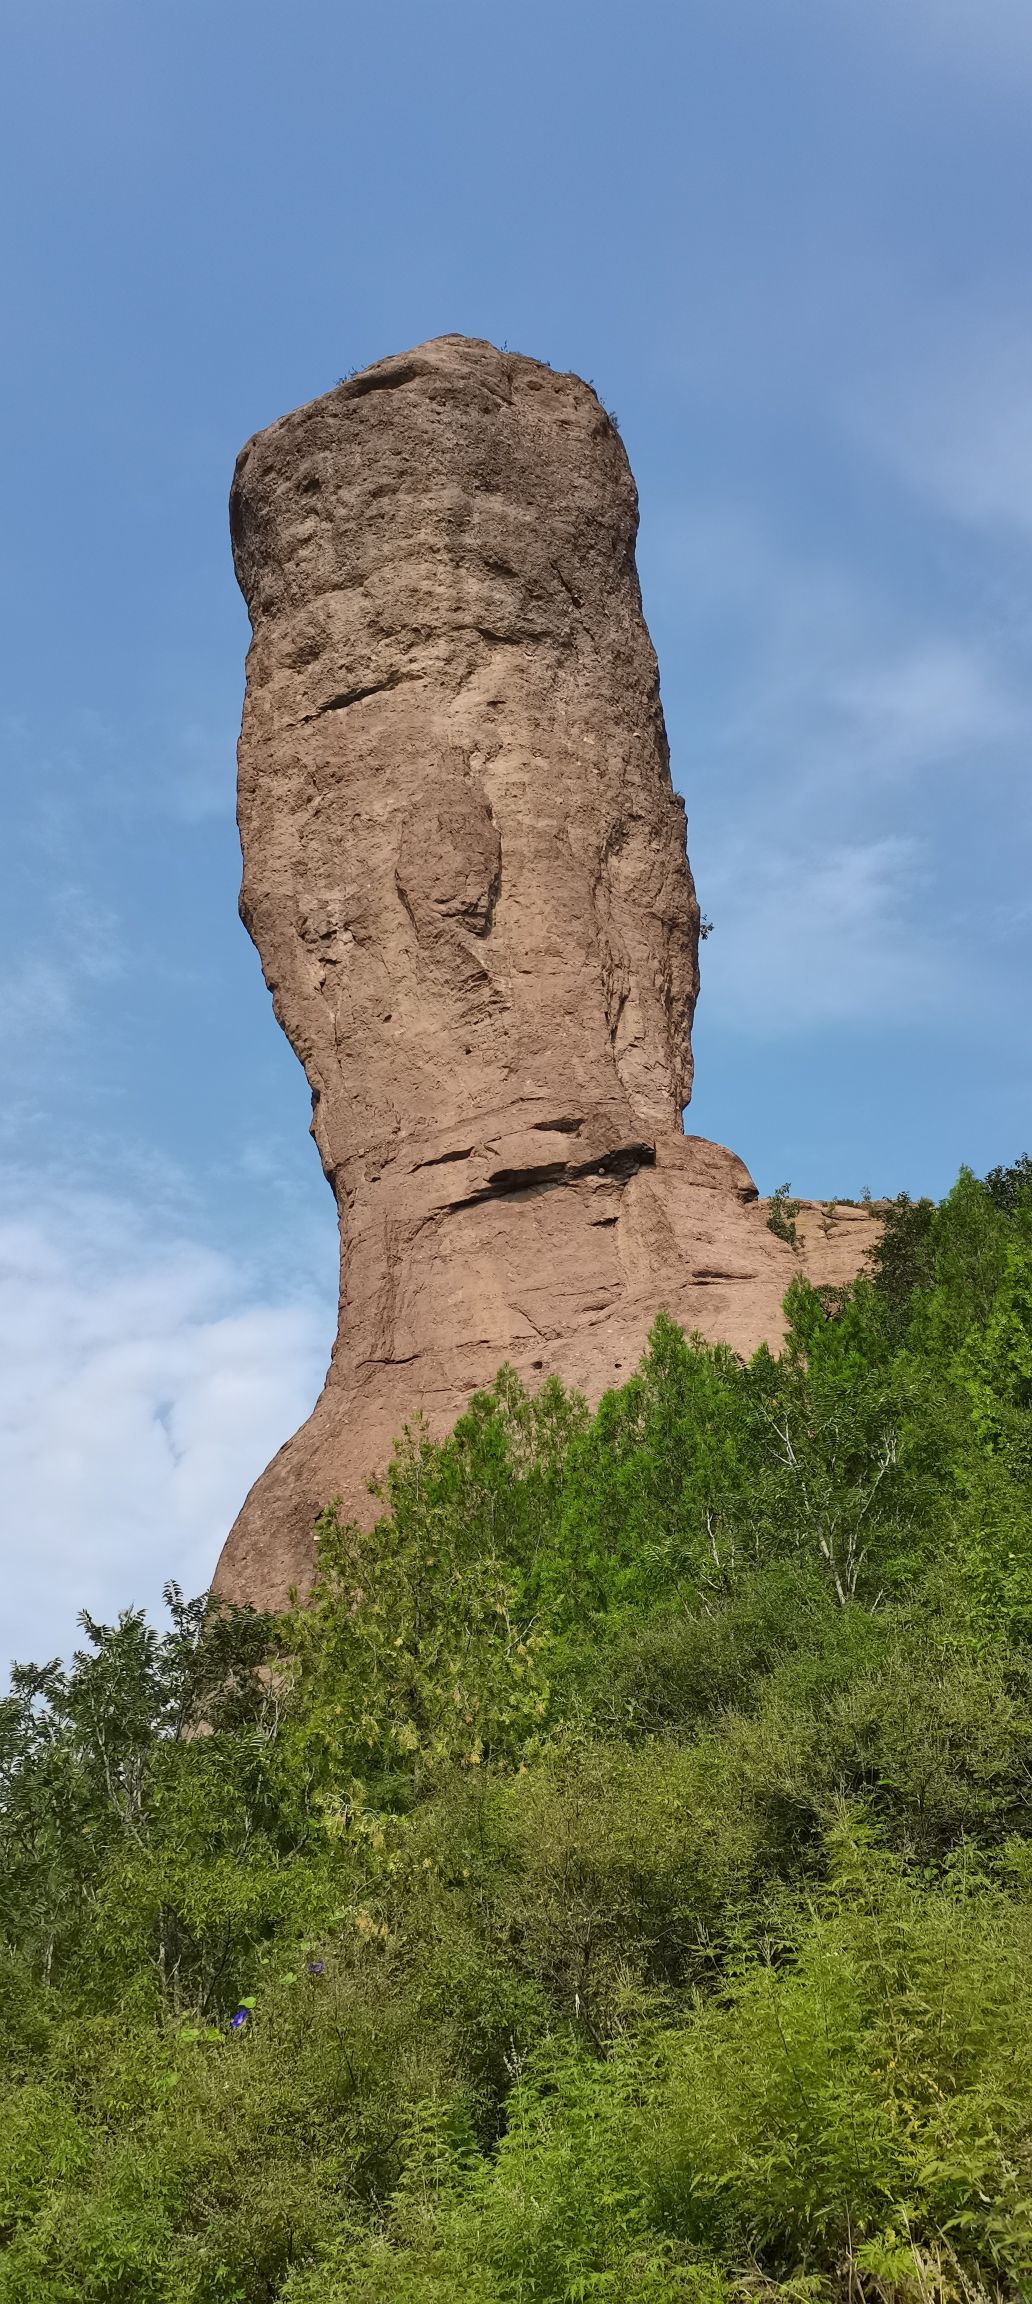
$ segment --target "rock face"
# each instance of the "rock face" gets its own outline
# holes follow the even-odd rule
[[[244,920],[258,948],[275,1008],[312,1086],[314,1136],[341,1215],[340,1327],[325,1388],[313,1414],[253,1487],[221,1556],[217,1589],[268,1607],[311,1579],[313,1518],[331,1497],[368,1517],[368,1476],[383,1468],[400,1427],[419,1410],[441,1431],[506,1358],[533,1384],[554,1371],[594,1397],[633,1370],[657,1309],[745,1352],[782,1333],[780,1301],[799,1259],[769,1232],[749,1174],[730,1152],[681,1132],[690,1087],[699,918],[635,567],[636,491],[620,439],[593,392],[577,378],[461,337],[445,337],[365,371],[255,437],[239,456],[230,505],[235,564],[254,630],[238,762]]]

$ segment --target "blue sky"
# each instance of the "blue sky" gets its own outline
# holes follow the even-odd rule
[[[0,1355],[0,1475],[8,1552],[0,1656],[68,1649],[77,1609],[153,1599],[168,1573],[202,1587],[245,1487],[315,1398],[333,1331],[334,1210],[307,1135],[308,1100],[236,915],[233,759],[247,630],[228,555],[225,503],[235,453],[249,433],[358,366],[445,330],[481,335],[589,376],[620,422],[641,495],[640,567],[701,900],[716,927],[705,947],[691,1128],[734,1145],[766,1190],[787,1177],[804,1194],[945,1190],[962,1159],[980,1169],[1032,1147],[1028,980],[1032,554],[1031,9],[1027,0],[636,0],[365,0],[9,0],[0,119],[0,218],[7,327],[0,716],[7,869],[0,923]]]

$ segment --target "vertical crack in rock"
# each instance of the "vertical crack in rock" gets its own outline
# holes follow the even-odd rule
[[[638,1357],[658,1308],[744,1350],[778,1335],[793,1253],[768,1232],[748,1174],[732,1155],[681,1132],[690,1086],[699,917],[635,566],[638,502],[624,447],[593,391],[578,378],[453,335],[381,363],[258,434],[239,456],[230,503],[234,562],[253,626],[239,754],[238,810],[244,865],[241,908],[283,1025],[313,1088],[313,1134],[340,1207],[341,1314],[329,1379],[312,1416],[252,1489],[222,1554],[216,1587],[232,1597],[275,1606],[311,1579],[313,1519],[331,1497],[369,1517],[368,1476],[383,1469],[394,1437],[418,1410],[441,1432],[505,1359],[532,1378],[555,1372],[595,1397]]]

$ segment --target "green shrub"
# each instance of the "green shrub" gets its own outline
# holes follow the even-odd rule
[[[19,1668],[0,1710],[0,2304],[568,2304],[594,2297],[620,2304],[998,2304],[1032,2293],[1032,1540],[1032,1202],[1021,1162],[980,1182],[965,1171],[944,1203],[893,1203],[869,1274],[831,1303],[797,1277],[786,1297],[786,1348],[742,1362],[658,1318],[640,1369],[594,1412],[553,1382],[535,1398],[505,1369],[440,1445],[416,1426],[400,1443],[368,1533],[325,1510],[314,1603],[281,1623],[170,1594],[170,1629],[90,1623],[72,1665]]]

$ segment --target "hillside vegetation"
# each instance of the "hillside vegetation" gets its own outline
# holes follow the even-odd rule
[[[325,1513],[315,1603],[284,1623],[171,1598],[164,1634],[130,1610],[111,1628],[83,1619],[85,1643],[69,1669],[19,1667],[0,1715],[0,2304],[732,2304],[965,2304],[1032,2291],[1032,1164],[977,1181],[965,1171],[943,1205],[895,1203],[873,1274],[837,1298],[794,1285],[786,1352],[741,1363],[658,1320],[641,1370],[594,1413],[553,1383],[532,1400],[506,1370],[441,1446],[410,1432],[383,1488],[383,1517],[369,1536]]]

